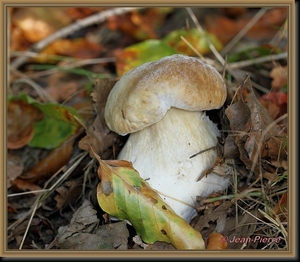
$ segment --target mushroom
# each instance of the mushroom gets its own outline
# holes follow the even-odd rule
[[[207,196],[215,191],[227,189],[229,182],[229,178],[212,173],[197,181],[203,171],[213,167],[217,158],[217,150],[204,150],[216,146],[220,132],[217,127],[208,117],[204,111],[219,108],[224,104],[227,93],[227,89],[222,77],[216,69],[197,58],[177,54],[151,62],[146,63],[130,71],[121,77],[112,89],[108,97],[105,112],[105,120],[110,129],[123,136],[129,134],[128,139],[117,158],[132,162],[133,166],[139,173],[173,210],[188,222],[197,215],[196,196]],[[205,151],[191,158],[195,154],[201,150]]]

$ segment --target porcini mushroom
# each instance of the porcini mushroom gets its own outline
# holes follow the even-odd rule
[[[224,104],[227,93],[226,86],[222,77],[216,69],[197,58],[180,55],[172,55],[153,62],[146,63],[130,71],[121,77],[109,94],[105,110],[105,119],[109,128],[120,135],[130,134],[127,141],[119,154],[117,158],[132,162],[133,166],[139,173],[160,195],[167,204],[180,216],[188,222],[197,214],[196,207],[196,196],[206,196],[215,191],[224,190],[229,184],[229,178],[212,173],[197,182],[202,172],[212,167],[217,159],[216,150],[208,150],[194,157],[190,157],[200,151],[216,146],[220,132],[217,127],[208,117],[204,111],[219,108]]]

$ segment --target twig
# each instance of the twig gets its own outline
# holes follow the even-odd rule
[[[23,195],[32,194],[43,193],[48,191],[48,189],[43,189],[39,190],[37,190],[22,192],[13,194],[9,194],[7,195],[8,199],[10,197],[14,197]]]
[[[228,53],[243,37],[258,21],[270,8],[261,8],[257,13],[242,30],[240,30],[238,34],[225,46],[221,52],[222,55],[224,55]]]
[[[179,37],[192,49],[195,53],[196,54],[203,60],[205,61],[205,57],[200,53],[199,52],[196,48],[195,48],[182,36]]]
[[[33,87],[33,88],[44,102],[48,102],[49,101],[53,103],[57,103],[57,101],[47,92],[39,85],[28,77],[28,76],[22,73],[16,69],[13,68],[10,70],[22,78],[19,79],[14,81],[14,83],[16,83],[23,82],[28,84]]]
[[[57,31],[53,34],[37,43],[32,46],[29,51],[37,52],[41,50],[51,43],[58,39],[63,38],[85,27],[95,24],[100,23],[104,21],[109,17],[126,13],[135,10],[143,8],[141,6],[140,8],[134,7],[121,7],[107,10],[100,12],[78,21],[61,29]],[[28,61],[28,57],[20,57],[11,62],[11,67],[16,69]]]
[[[212,59],[205,57],[200,53],[199,53],[197,49],[190,44],[183,36],[179,37],[192,49],[195,53],[196,54],[200,57],[201,60],[215,67],[219,72],[223,71],[223,78],[224,76],[225,71],[224,66],[228,65],[225,62],[225,64],[220,66],[220,64],[216,61]],[[236,70],[234,71],[229,67],[228,71],[237,79],[243,78],[240,76],[238,71]]]
[[[197,28],[203,35],[210,49],[215,56],[221,64],[222,65],[224,66],[225,62],[225,60],[224,59],[216,49],[215,46],[214,46],[206,35],[203,29],[199,23],[191,8],[186,8],[191,18],[195,24]]]
[[[287,19],[284,24],[281,27],[273,38],[270,42],[271,45],[276,46],[278,45],[280,41],[284,38],[287,38],[287,30],[288,32],[287,25],[288,27]]]
[[[24,233],[24,235],[20,244],[19,250],[20,249],[22,249],[24,243],[30,227],[30,225],[32,221],[36,211],[39,205],[39,201],[38,200],[32,211],[31,215],[29,219],[29,221],[27,225],[26,229]]]
[[[233,75],[238,81],[241,77],[237,71],[233,69],[236,69],[260,63],[287,58],[287,52],[281,53],[282,54],[271,55],[266,57],[262,57],[250,60],[242,61],[234,63],[228,64],[226,62],[222,55],[227,53],[248,31],[262,16],[265,12],[272,8],[265,8],[261,9],[251,20],[235,37],[221,52],[221,54],[216,50],[215,46],[211,42],[205,34],[203,29],[199,23],[191,8],[186,8],[190,16],[197,28],[203,35],[211,51],[217,59],[223,68],[226,64],[226,68],[232,76]],[[222,71],[219,65],[215,65],[218,71]]]
[[[215,146],[212,147],[208,148],[200,151],[196,153],[189,157],[190,159],[198,155],[210,150],[218,148]]]
[[[226,61],[216,49],[214,45],[212,44],[210,40],[205,33],[205,32],[199,23],[191,8],[186,8],[190,16],[197,28],[203,35],[209,47],[209,48],[221,65],[222,67],[222,69],[217,69],[220,73],[222,70],[224,75],[225,73],[224,67],[227,66],[226,68],[228,71],[235,79],[240,80],[242,77],[238,71],[237,70],[233,70],[229,64],[227,65]]]
[[[283,52],[283,53],[272,55],[261,57],[256,58],[254,59],[237,62],[229,64],[228,65],[229,68],[234,69],[240,68],[256,64],[267,62],[275,60],[286,59],[287,57],[287,52]]]

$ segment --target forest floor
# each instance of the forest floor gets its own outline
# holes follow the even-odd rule
[[[266,8],[174,8],[146,8],[136,9],[92,7],[44,7],[10,8],[10,38],[8,99],[7,126],[7,250],[44,250],[69,249],[88,250],[111,249],[126,250],[176,250],[173,244],[162,241],[148,244],[138,237],[135,228],[123,221],[112,220],[102,209],[97,200],[97,186],[100,182],[98,175],[99,162],[86,145],[91,143],[102,160],[114,160],[126,142],[127,136],[122,137],[113,132],[109,132],[104,120],[104,111],[108,94],[116,81],[129,70],[146,62],[151,61],[176,53],[199,57],[212,65],[223,75],[226,82],[228,96],[222,108],[208,113],[222,132],[220,146],[223,151],[217,160],[227,166],[226,175],[230,175],[232,183],[226,192],[219,192],[204,198],[198,198],[198,215],[189,225],[200,232],[206,244],[211,233],[218,232],[222,237],[214,240],[216,249],[245,250],[285,250],[289,249],[288,214],[288,116],[288,56],[288,12],[286,7]],[[210,45],[205,39],[210,38]]]

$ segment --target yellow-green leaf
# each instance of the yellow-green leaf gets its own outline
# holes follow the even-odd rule
[[[122,52],[118,55],[116,63],[116,68],[118,76],[121,76],[132,69],[141,65],[147,62],[157,60],[166,56],[172,55],[178,53],[174,48],[160,40],[153,39],[149,40],[146,40],[136,44],[129,46],[122,50]]]
[[[97,192],[97,198],[100,206],[105,212],[122,220],[127,220],[132,224],[136,231],[142,238],[144,242],[151,244],[157,241],[163,241],[171,244],[178,249],[205,249],[205,245],[201,234],[175,213],[150,186],[147,182],[140,177],[139,173],[135,170],[130,162],[122,160],[102,160],[95,154],[100,164],[98,171],[98,175],[101,181],[98,185]]]
[[[20,101],[24,104],[30,105],[40,111],[43,117],[37,121],[34,122],[33,130],[34,134],[28,145],[32,147],[50,149],[56,148],[61,145],[64,141],[77,133],[80,127],[78,122],[75,117],[82,120],[82,118],[77,112],[74,108],[62,105],[50,103],[42,103],[23,93],[18,96],[8,96],[8,104],[12,101]],[[18,119],[17,121],[23,121]]]
[[[194,51],[181,39],[181,36],[185,38],[189,44],[195,48],[199,53],[203,55],[209,53],[210,51],[208,40],[211,42],[218,51],[222,49],[223,45],[221,41],[215,36],[207,32],[200,32],[197,28],[193,28],[188,30],[181,29],[173,31],[162,39],[165,43],[171,46],[179,52],[183,53],[190,56],[195,55]]]

